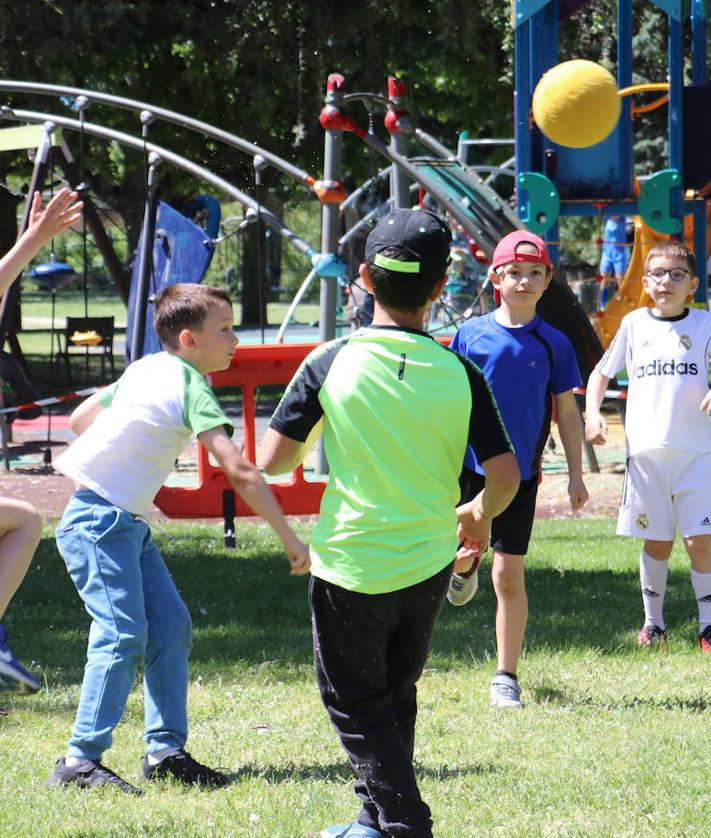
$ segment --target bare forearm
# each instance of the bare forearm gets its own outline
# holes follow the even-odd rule
[[[587,383],[586,392],[586,401],[585,408],[586,416],[595,415],[599,414],[602,403],[609,384],[610,379],[600,374],[597,370],[593,370]]]
[[[485,487],[469,504],[465,504],[457,509],[462,523],[461,513],[468,507],[475,518],[485,518],[491,520],[506,509],[516,493],[520,484],[520,472],[514,455],[509,453],[496,456],[486,461],[482,464],[485,474]]]
[[[4,293],[11,284],[20,274],[41,246],[42,242],[31,235],[26,232],[0,260],[0,293]]]
[[[293,538],[293,533],[287,522],[279,505],[271,490],[258,471],[251,463],[227,475],[233,487],[239,496],[255,513],[261,517],[272,527],[283,542]]]
[[[301,443],[284,436],[272,428],[268,428],[259,447],[258,454],[258,460],[260,467],[269,475],[282,474],[292,471],[302,463],[307,448],[305,443]]]
[[[575,409],[562,414],[557,417],[557,423],[567,462],[569,474],[578,476],[582,474],[582,449],[583,435],[581,418],[576,407]]]

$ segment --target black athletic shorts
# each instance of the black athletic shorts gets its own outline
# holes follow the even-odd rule
[[[531,534],[534,519],[538,484],[538,476],[521,481],[516,494],[507,509],[491,521],[491,547],[500,552],[515,555],[526,555]],[[461,495],[459,504],[471,501],[485,486],[485,477],[464,467],[459,479]]]

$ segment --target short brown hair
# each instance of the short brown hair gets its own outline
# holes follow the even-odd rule
[[[198,328],[205,319],[210,308],[220,301],[232,304],[229,295],[222,289],[211,286],[187,283],[177,283],[167,287],[157,295],[154,301],[154,314],[153,321],[156,332],[164,348],[175,350],[178,344],[178,336],[182,330]]]
[[[693,252],[680,241],[674,239],[670,239],[658,243],[651,248],[646,258],[644,267],[645,275],[648,270],[650,263],[653,258],[661,257],[678,258],[685,261],[692,276],[696,276],[696,260]]]

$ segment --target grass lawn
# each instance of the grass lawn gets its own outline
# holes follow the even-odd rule
[[[77,387],[88,387],[107,382],[101,380],[99,355],[75,353],[72,362],[72,383],[67,381],[63,361],[55,359],[50,363],[52,347],[52,324],[51,297],[48,292],[22,292],[22,318],[23,330],[18,333],[18,339],[30,371],[30,377],[41,397],[63,394]],[[127,311],[116,294],[91,290],[88,309],[90,316],[102,317],[111,316],[115,317],[116,335],[114,343],[116,377],[124,370],[123,342],[125,335]],[[67,316],[84,316],[84,300],[81,290],[62,288],[56,295],[54,318],[54,354],[58,351]],[[319,318],[319,304],[305,303],[298,307],[293,322],[308,325],[317,323]],[[288,303],[273,302],[267,305],[267,325],[280,326],[288,308]],[[241,322],[241,304],[234,303],[235,324],[238,330]]]
[[[47,292],[22,292],[22,315],[23,327],[27,332],[26,337],[30,339],[32,330],[49,330],[51,323],[51,295]],[[88,302],[88,316],[114,316],[117,329],[125,329],[127,320],[127,310],[116,293],[91,291]],[[71,289],[61,289],[55,296],[55,327],[63,328],[66,316],[84,316],[84,300],[82,291]],[[296,309],[295,322],[308,324],[319,321],[319,303],[303,303]],[[269,302],[267,306],[267,324],[280,325],[288,308],[289,303],[279,302]],[[235,302],[233,306],[235,325],[241,324],[241,303]],[[30,345],[30,352],[35,348]]]
[[[637,574],[637,542],[615,538],[612,520],[537,521],[527,574],[531,609],[526,651],[520,671],[527,708],[519,712],[492,711],[488,706],[488,685],[494,669],[493,596],[487,567],[481,573],[481,589],[469,607],[443,609],[429,664],[421,682],[416,760],[423,795],[432,807],[437,838],[570,836],[691,837],[708,835],[711,811],[708,747],[711,660],[702,657],[695,644],[696,609],[688,577],[688,564],[677,546],[671,564],[667,614],[671,638],[667,654],[652,654],[635,646],[642,613]],[[0,836],[182,836],[258,836],[280,838],[315,836],[326,825],[349,820],[357,811],[349,769],[318,698],[312,672],[306,579],[292,579],[267,528],[241,522],[238,552],[222,548],[220,525],[169,523],[154,531],[195,620],[190,692],[191,750],[196,757],[234,774],[232,786],[214,793],[151,785],[141,799],[110,792],[48,791],[42,786],[55,758],[62,755],[73,719],[83,667],[88,621],[47,532],[31,570],[5,620],[18,656],[44,674],[46,689],[31,698],[2,697],[9,715],[0,717]],[[141,760],[142,698],[138,682],[105,763],[131,781],[136,779]]]

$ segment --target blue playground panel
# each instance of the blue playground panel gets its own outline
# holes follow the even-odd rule
[[[213,241],[204,230],[191,222],[188,218],[165,203],[159,202],[156,215],[155,232],[152,254],[153,272],[150,282],[149,301],[147,306],[143,353],[148,354],[159,352],[161,347],[153,326],[153,309],[152,298],[165,288],[176,283],[200,283],[209,267],[214,250]],[[136,290],[138,282],[139,259],[135,259],[132,272],[127,322],[126,347],[131,346]],[[137,250],[141,251],[142,231]]]

